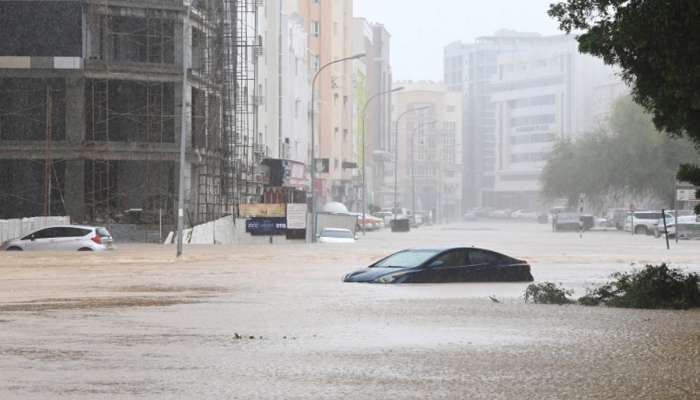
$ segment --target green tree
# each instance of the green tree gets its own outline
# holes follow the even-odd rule
[[[674,177],[681,163],[691,163],[699,161],[691,143],[687,139],[670,137],[660,134],[653,124],[651,116],[629,98],[625,97],[619,100],[615,105],[609,121],[609,128],[579,138],[573,141],[565,139],[555,146],[541,176],[544,196],[549,199],[566,197],[573,206],[576,202],[580,193],[586,194],[588,203],[597,208],[626,205],[625,201],[631,198],[656,200],[664,205],[673,204],[675,185]]]
[[[653,122],[658,129],[674,136],[685,135],[700,147],[700,31],[697,26],[700,19],[700,3],[696,0],[568,0],[552,4],[548,14],[559,21],[561,29],[567,33],[580,32],[578,39],[580,51],[602,58],[607,64],[621,66],[623,79],[630,85],[635,100],[653,115]],[[690,164],[680,169],[679,178],[700,186],[700,169]]]

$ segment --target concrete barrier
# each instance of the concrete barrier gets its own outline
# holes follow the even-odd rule
[[[246,219],[236,219],[232,216],[228,216],[217,220],[198,225],[192,228],[183,230],[184,243],[194,245],[219,244],[223,245],[240,244],[269,244],[271,240],[268,236],[253,236],[246,232]],[[272,244],[279,244],[295,241],[287,241],[285,236],[276,236],[272,237]],[[176,243],[177,237],[176,233],[171,232],[164,244],[168,245]]]
[[[70,217],[64,216],[57,216],[53,217],[37,217],[18,219],[0,220],[0,243],[8,240],[22,237],[34,231],[47,227],[58,225],[65,225],[70,224]]]

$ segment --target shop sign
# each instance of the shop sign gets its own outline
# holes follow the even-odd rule
[[[253,218],[246,220],[246,232],[254,236],[266,236],[283,235],[286,233],[287,225],[287,220],[284,218]]]

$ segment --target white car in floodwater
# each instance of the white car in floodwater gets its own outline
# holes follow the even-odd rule
[[[113,240],[111,235],[104,227],[97,227],[77,225],[63,225],[44,228],[31,233],[21,238],[9,240],[0,245],[0,251],[103,251],[113,249]]]
[[[340,228],[324,228],[320,233],[318,237],[318,242],[328,244],[342,244],[355,243],[356,239],[352,231],[348,229]]]

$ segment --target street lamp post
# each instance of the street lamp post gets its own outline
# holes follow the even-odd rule
[[[183,33],[182,44],[183,48],[182,55],[182,74],[181,78],[182,82],[181,107],[181,124],[179,162],[179,176],[177,222],[177,245],[176,255],[179,259],[183,252],[184,206],[185,166],[186,156],[185,158],[186,148],[186,135],[187,129],[186,125],[187,117],[186,113],[187,109],[186,95],[186,90],[188,74],[187,61],[186,57],[187,53],[184,49],[187,44],[186,38],[189,25],[189,21],[191,14],[191,4],[186,2],[187,12],[183,21]]]
[[[400,91],[404,89],[404,87],[398,87],[393,89],[379,92],[369,97],[362,109],[362,181],[362,231],[363,235],[366,235],[366,215],[367,211],[366,194],[366,112],[369,105],[372,101],[380,96]]]
[[[394,194],[393,221],[394,225],[396,222],[398,203],[397,198],[398,176],[398,159],[399,155],[398,150],[398,138],[400,122],[401,118],[410,113],[426,110],[431,108],[431,106],[426,106],[413,109],[409,109],[398,116],[395,125],[395,140],[394,153],[395,151],[394,160]]]
[[[415,167],[416,161],[414,158],[415,153],[414,149],[415,145],[415,129],[411,136],[411,143],[410,158],[414,160],[411,164],[412,194],[412,215],[413,223],[416,224],[416,190],[415,171]],[[433,120],[427,121],[420,120],[417,130],[420,136],[424,136],[424,127],[427,125],[434,125],[437,121]]]
[[[366,56],[366,54],[362,53],[351,56],[335,60],[334,60],[320,67],[314,75],[311,88],[312,92],[310,118],[311,127],[310,154],[310,160],[311,172],[310,176],[311,180],[311,193],[312,219],[311,236],[310,241],[315,243],[316,239],[317,211],[316,203],[317,197],[315,193],[315,176],[316,174],[315,155],[315,89],[316,81],[321,72],[332,65],[343,62],[358,59]]]

